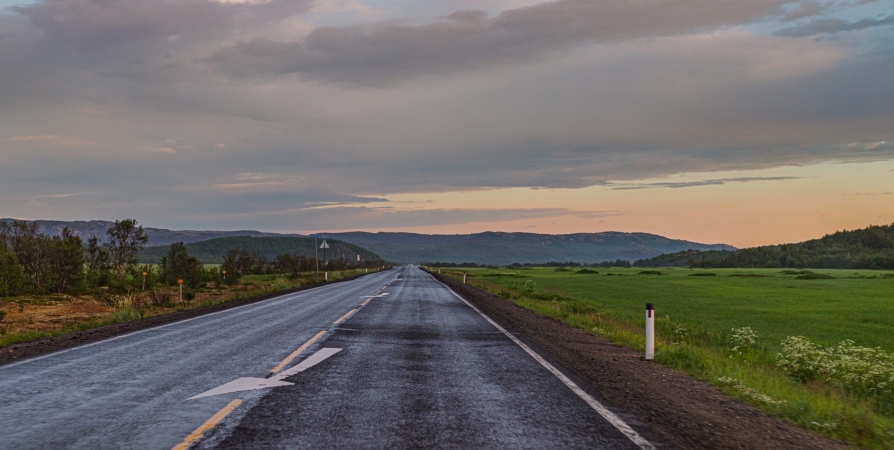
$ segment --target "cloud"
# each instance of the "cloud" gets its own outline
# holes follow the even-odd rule
[[[584,215],[595,217],[615,216],[621,214],[615,211],[577,211],[564,208],[459,208],[443,209],[403,210],[380,208],[354,207],[336,207],[309,211],[303,214],[305,218],[303,225],[306,229],[328,228],[334,230],[381,229],[423,226],[499,222],[549,217],[570,216],[578,217]]]
[[[656,188],[673,188],[671,189],[694,187],[716,185],[723,185],[729,183],[743,183],[759,181],[779,181],[799,179],[798,177],[741,177],[737,178],[714,179],[684,182],[672,182],[650,183],[644,183],[620,185],[610,184],[612,190],[634,190]]]
[[[587,44],[619,42],[652,37],[671,36],[694,31],[748,23],[760,17],[783,12],[781,0],[755,0],[746,2],[706,0],[675,1],[671,0],[595,2],[588,0],[559,0],[504,11],[493,17],[482,11],[470,10],[458,11],[438,21],[419,25],[388,23],[364,26],[336,27],[317,27],[301,42],[282,42],[260,37],[221,48],[210,55],[196,60],[216,67],[217,71],[235,77],[264,77],[298,73],[310,79],[362,85],[382,86],[423,76],[439,75],[521,63]]]
[[[18,135],[20,136],[0,137],[0,142],[27,144],[37,144],[66,147],[73,147],[94,145],[94,142],[71,137],[67,137],[52,135]]]
[[[202,38],[222,38],[239,28],[252,27],[282,20],[308,10],[311,4],[310,0],[272,0],[261,3],[228,3],[205,0],[170,0],[162,2],[149,2],[138,0],[95,1],[91,0],[44,0],[23,6],[12,6],[9,10],[26,17],[51,40],[76,48],[80,51],[95,51],[140,42],[167,44],[178,41],[191,41]]]
[[[885,17],[877,18],[869,18],[856,21],[849,21],[837,18],[820,18],[812,20],[806,23],[791,27],[784,28],[775,32],[774,35],[788,37],[801,37],[861,30],[878,27],[894,25],[894,13]]]

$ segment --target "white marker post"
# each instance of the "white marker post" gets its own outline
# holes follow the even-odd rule
[[[654,360],[654,352],[655,344],[654,340],[655,336],[654,325],[654,309],[652,303],[646,303],[646,319],[645,342],[645,360]]]
[[[142,274],[143,279],[142,280],[142,289],[140,290],[145,290],[146,282],[146,278],[148,273],[145,271],[143,271]]]
[[[463,276],[463,284],[466,284],[466,273],[464,273]]]
[[[182,304],[183,300],[183,279],[178,279],[177,281],[179,285],[179,300]]]
[[[438,272],[438,274],[441,274],[441,270],[439,267]]]

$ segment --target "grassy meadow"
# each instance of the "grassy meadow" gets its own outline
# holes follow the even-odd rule
[[[653,302],[656,313],[656,361],[681,370],[714,385],[730,395],[754,405],[775,416],[866,448],[894,448],[894,273],[864,270],[706,269],[671,268],[649,269],[514,268],[510,269],[442,269],[444,273],[457,276],[468,273],[470,283],[512,300],[524,307],[606,337],[618,343],[640,349],[644,348],[644,304]]]

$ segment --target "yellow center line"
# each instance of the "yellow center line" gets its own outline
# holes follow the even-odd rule
[[[366,300],[360,304],[360,306],[364,306],[372,299],[368,299]]]
[[[318,333],[305,343],[298,348],[270,371],[271,374],[274,374],[279,371],[288,364],[302,352],[305,350],[326,333],[326,329]]]
[[[179,444],[172,448],[172,450],[184,450],[201,438],[204,433],[212,428],[222,420],[243,402],[241,399],[235,399],[228,404],[189,435]]]
[[[356,308],[351,310],[343,316],[333,323],[334,324],[338,324],[345,320],[352,314],[356,311]]]

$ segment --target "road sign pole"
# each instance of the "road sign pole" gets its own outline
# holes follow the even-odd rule
[[[652,360],[654,357],[654,352],[655,344],[654,340],[655,336],[654,325],[654,311],[653,304],[647,302],[646,307],[646,318],[645,341],[645,360]]]
[[[179,289],[179,300],[181,304],[183,301],[183,281],[182,279],[178,279]]]
[[[316,277],[318,277],[319,273],[318,249],[317,242],[317,236],[318,235],[314,234],[315,246],[314,244],[315,250],[315,255],[316,273]]]
[[[142,289],[140,290],[145,290],[146,284],[147,271],[143,271],[142,274]]]

